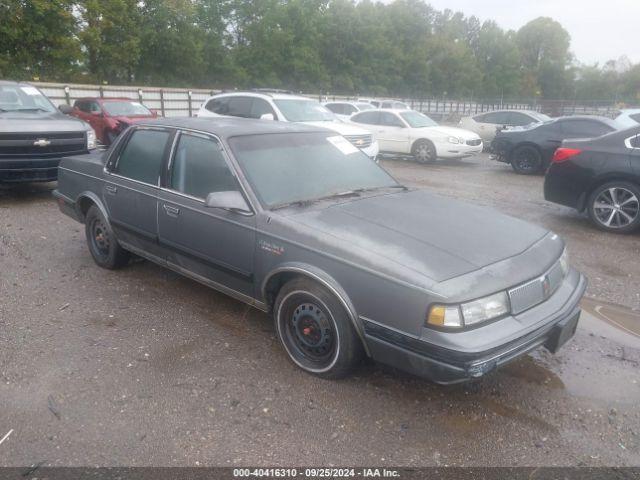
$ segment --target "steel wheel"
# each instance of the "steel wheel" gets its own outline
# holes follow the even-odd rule
[[[89,226],[91,234],[91,245],[95,253],[106,259],[109,255],[111,246],[112,239],[110,237],[110,233],[104,221],[101,217],[94,217],[91,222],[90,226]]]
[[[637,221],[640,214],[640,203],[637,195],[632,191],[623,187],[611,187],[602,191],[597,195],[593,204],[593,213],[595,220],[608,229],[623,229],[633,224]]]

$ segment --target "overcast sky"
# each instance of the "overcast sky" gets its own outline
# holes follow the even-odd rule
[[[517,30],[529,21],[540,16],[548,16],[560,22],[571,35],[571,49],[579,61],[584,63],[605,62],[626,54],[633,63],[640,63],[640,0],[427,0],[435,9],[442,10],[448,8],[452,10],[464,12],[467,16],[476,15],[482,20],[493,19],[504,28]]]

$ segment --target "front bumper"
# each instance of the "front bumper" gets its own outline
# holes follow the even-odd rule
[[[0,159],[0,183],[46,182],[57,180],[58,168],[61,158],[47,158],[45,159]]]
[[[570,297],[563,306],[538,328],[520,337],[488,350],[473,352],[458,351],[428,343],[366,320],[364,322],[366,341],[373,359],[396,368],[441,384],[456,384],[480,377],[513,360],[537,348],[543,346],[554,353],[574,335],[580,316],[579,302],[585,292],[587,281],[581,274],[577,285]]]
[[[474,146],[463,144],[452,144],[447,142],[447,143],[436,144],[437,156],[440,158],[463,158],[477,155],[483,151],[483,145],[481,141],[479,145]]]

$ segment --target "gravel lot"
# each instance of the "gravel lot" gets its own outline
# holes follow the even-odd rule
[[[590,278],[584,316],[575,338],[555,357],[541,350],[477,382],[463,386],[442,387],[373,365],[363,366],[354,377],[338,382],[323,381],[302,373],[287,360],[275,337],[271,320],[262,313],[148,262],[138,261],[117,273],[96,268],[85,246],[83,227],[59,213],[50,193],[55,184],[0,187],[0,439],[13,430],[0,447],[0,465],[187,465],[378,465],[401,466],[438,465],[478,466],[485,465],[640,465],[640,314],[640,247],[640,235],[618,236],[598,232],[578,213],[543,201],[541,177],[520,177],[486,157],[421,166],[398,159],[382,162],[402,182],[492,207],[551,228],[567,239],[573,264]]]

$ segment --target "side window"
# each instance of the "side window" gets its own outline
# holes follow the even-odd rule
[[[133,132],[118,159],[115,168],[114,173],[138,181],[153,185],[157,184],[165,150],[170,134],[167,130],[156,130],[138,129]]]
[[[214,113],[222,115],[226,115],[228,111],[228,107],[229,99],[228,97],[224,97],[220,98],[214,98],[208,101],[204,108]]]
[[[640,149],[640,134],[639,134],[629,140],[629,142],[632,148],[636,149]]]
[[[510,112],[507,124],[514,126],[525,126],[530,124],[534,122],[532,118],[527,115],[517,112]]]
[[[331,111],[336,114],[343,114],[344,111],[343,104],[339,104],[333,103],[335,104],[328,104],[324,106]]]
[[[75,103],[75,107],[79,109],[81,111],[87,113],[89,113],[90,110],[89,110],[87,102],[81,101],[76,101]]]
[[[88,105],[90,113],[100,113],[101,111],[101,109],[98,103],[96,102],[89,102]]]
[[[358,111],[358,109],[352,105],[348,104],[343,104],[343,111],[345,115],[350,115]]]
[[[629,117],[635,121],[639,123],[640,123],[640,113],[635,113],[637,114],[631,114]]]
[[[486,114],[481,114],[473,117],[473,120],[479,123],[486,123],[485,120]]]
[[[229,98],[229,106],[227,115],[233,116],[240,117],[250,118],[251,114],[253,99],[252,97],[235,96]]]
[[[385,126],[396,127],[404,127],[404,125],[394,114],[387,112],[381,112],[381,115],[380,124]]]
[[[380,104],[380,108],[390,108],[392,107],[392,103],[388,101],[385,101]]]
[[[170,179],[170,188],[179,192],[205,200],[208,194],[214,192],[238,190],[238,186],[235,178],[225,161],[222,151],[218,142],[212,138],[182,133],[180,137],[172,163]]]
[[[374,111],[370,112],[366,112],[357,114],[351,117],[351,121],[358,123],[374,125],[379,124],[379,120],[380,112]]]
[[[485,115],[483,123],[487,123],[499,125],[507,125],[509,120],[509,112],[493,112]]]
[[[260,98],[253,98],[253,100],[250,115],[251,118],[260,119],[261,116],[265,114],[269,114],[273,115],[273,119],[275,120],[277,119],[276,115],[274,111],[271,107],[268,102]]]
[[[561,122],[562,132],[574,138],[581,137],[589,138],[601,136],[612,131],[612,128],[604,124],[595,121],[578,119],[579,120],[572,120],[568,119]]]

